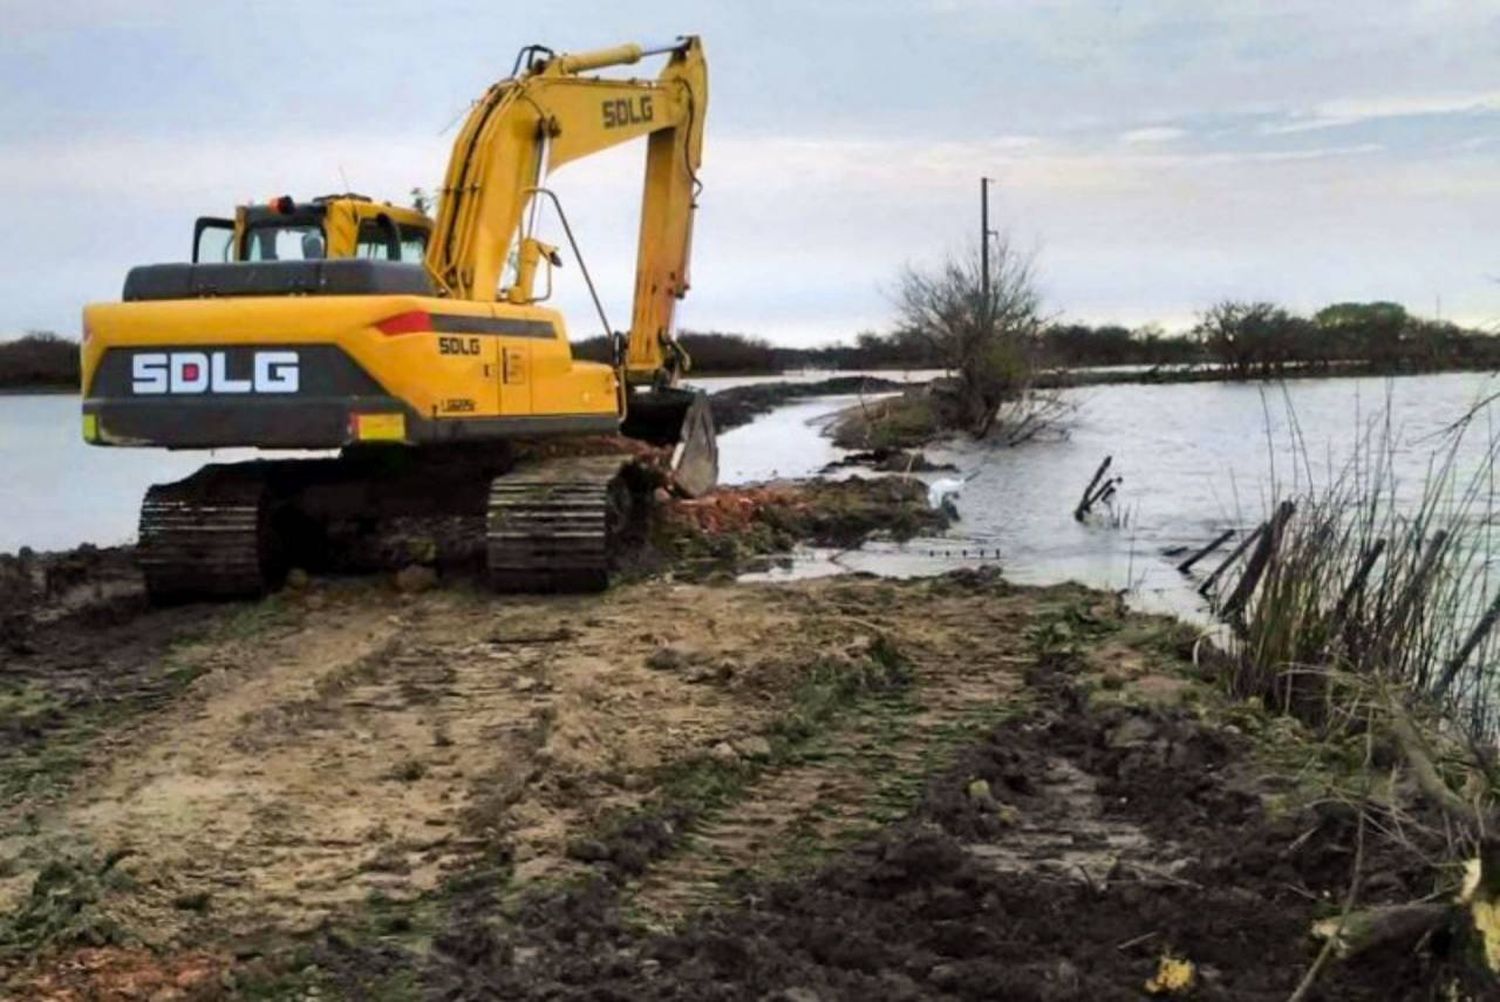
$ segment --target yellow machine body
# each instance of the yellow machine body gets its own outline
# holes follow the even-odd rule
[[[550,309],[399,295],[186,300],[97,306],[88,309],[83,354],[87,400],[109,401],[124,384],[157,391],[171,426],[143,427],[85,406],[85,434],[95,444],[194,447],[238,446],[328,448],[372,440],[409,443],[564,432],[609,432],[618,428],[620,407],[617,374],[609,365],[573,361],[562,316]],[[105,366],[105,354],[121,343],[132,347],[133,369]],[[204,329],[215,332],[207,346],[198,336]]]
[[[532,47],[525,70],[493,86],[472,110],[455,143],[434,224],[417,212],[352,197],[331,196],[317,205],[323,244],[298,261],[286,257],[293,230],[257,244],[258,223],[302,220],[305,206],[285,200],[237,213],[236,220],[199,220],[193,265],[155,265],[132,270],[122,301],[84,309],[83,384],[84,435],[93,444],[166,447],[337,447],[371,440],[411,444],[618,430],[630,404],[626,384],[672,385],[687,361],[672,339],[672,308],[687,289],[687,264],[707,94],[706,62],[696,37],[653,50],[634,45],[571,56]],[[563,316],[539,304],[533,288],[539,268],[559,259],[529,228],[547,170],[642,136],[648,140],[632,326],[616,366],[573,360]],[[670,54],[657,80],[604,80],[579,76],[589,70],[635,61],[652,51]],[[360,237],[378,223],[401,244],[409,233],[427,241],[421,266],[380,252],[380,242]],[[229,226],[233,242],[220,260],[198,261],[204,231]]]

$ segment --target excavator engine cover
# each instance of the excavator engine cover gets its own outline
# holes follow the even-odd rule
[[[627,436],[657,445],[674,447],[672,462],[674,484],[687,497],[698,497],[713,489],[718,478],[718,449],[711,409],[705,392],[676,388],[631,391],[621,432]]]

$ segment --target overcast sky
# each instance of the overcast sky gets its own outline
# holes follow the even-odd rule
[[[461,115],[530,41],[566,51],[701,33],[710,61],[711,97],[691,293],[678,315],[684,327],[748,331],[788,345],[822,342],[889,325],[888,292],[897,269],[961,248],[977,231],[978,177],[995,177],[994,220],[1034,251],[1049,308],[1073,319],[1181,326],[1218,297],[1270,298],[1302,310],[1344,299],[1386,298],[1487,326],[1500,321],[1500,1],[1214,3],[1207,0],[808,0],[517,3],[108,0],[0,0],[0,182],[7,204],[0,254],[0,334],[41,327],[73,334],[84,302],[115,297],[129,265],[186,258],[193,218],[284,192],[304,197],[350,187],[379,198],[404,199],[412,186],[437,187]],[[627,323],[643,145],[566,167],[553,177],[617,327]],[[580,336],[595,328],[571,266],[559,302]]]

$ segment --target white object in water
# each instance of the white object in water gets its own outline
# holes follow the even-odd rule
[[[941,507],[950,497],[955,499],[966,482],[966,478],[944,478],[933,482],[929,486],[929,503],[931,507],[936,508]]]

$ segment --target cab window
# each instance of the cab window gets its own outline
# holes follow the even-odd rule
[[[379,219],[366,220],[360,223],[356,240],[355,256],[359,258],[383,260],[394,260],[393,254],[399,255],[399,245],[393,238],[395,228],[383,217]]]
[[[428,231],[422,228],[402,226],[400,230],[401,260],[408,262],[421,262],[425,257],[428,235]]]
[[[197,263],[222,263],[231,261],[234,244],[234,220],[209,217],[200,217],[195,224],[194,240],[192,262]]]
[[[276,261],[320,259],[326,257],[326,241],[321,227],[315,224],[264,224],[251,227],[246,236],[246,250],[245,259],[249,261]]]
[[[355,255],[361,258],[419,263],[425,255],[426,231],[410,227],[399,226],[387,216],[383,215],[375,219],[363,221],[360,225],[357,236]]]

